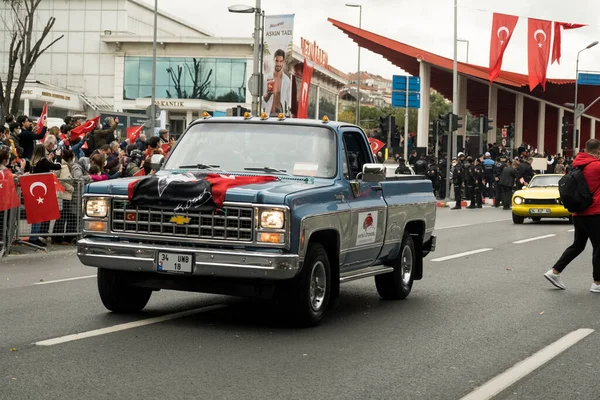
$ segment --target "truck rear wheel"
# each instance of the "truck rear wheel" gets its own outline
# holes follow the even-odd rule
[[[401,247],[401,251],[399,256],[394,263],[394,271],[388,273],[375,276],[375,281],[377,290],[381,298],[385,300],[399,300],[404,299],[410,294],[414,280],[414,274],[417,263],[417,257],[420,257],[416,253],[413,238],[409,235],[405,235]]]
[[[300,274],[290,283],[286,283],[280,287],[282,300],[287,311],[291,309],[290,321],[295,325],[303,327],[308,327],[317,325],[322,319],[328,304],[331,290],[331,277],[330,266],[328,256],[323,246],[319,243],[312,243],[309,246],[305,260]]]
[[[126,282],[123,277],[124,272],[99,268],[97,275],[98,291],[103,304],[109,310],[118,313],[131,313],[140,312],[146,305],[151,297],[152,289],[133,287]]]

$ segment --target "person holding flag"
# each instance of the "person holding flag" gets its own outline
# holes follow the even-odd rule
[[[34,130],[32,124],[29,120],[28,116],[22,115],[17,117],[19,146],[23,148],[23,153],[22,157],[29,160],[32,157],[36,140],[41,140],[45,137],[47,129],[47,119],[43,118],[41,131],[37,132],[38,124]]]

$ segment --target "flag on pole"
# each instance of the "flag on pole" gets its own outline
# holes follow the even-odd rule
[[[127,139],[129,139],[129,144],[134,144],[139,136],[141,134],[144,127],[143,125],[139,126],[135,126],[129,127],[126,130],[127,135]]]
[[[559,22],[554,22],[554,34],[552,54],[552,65],[555,61],[560,65],[561,51],[561,31],[563,28],[567,30],[580,28],[588,25],[583,24],[579,24]]]
[[[94,118],[86,121],[79,126],[74,128],[70,131],[71,137],[71,141],[78,137],[83,138],[87,133],[91,132],[95,129],[99,122],[100,116]]]
[[[531,92],[540,83],[545,92],[546,82],[546,76],[550,53],[550,38],[552,26],[552,22],[550,21],[528,18],[528,64],[529,86]]]
[[[494,13],[493,16],[493,21],[490,46],[489,67],[489,79],[491,84],[499,76],[501,69],[504,54],[516,26],[519,17],[517,16]]]
[[[298,111],[297,118],[301,118],[305,119],[308,118],[309,95],[310,85],[314,68],[315,67],[309,64],[305,58],[303,68],[302,77],[302,81],[300,93],[300,98],[298,106]]]
[[[22,190],[22,194],[28,223],[30,224],[60,219],[60,212],[54,181],[54,175],[51,173],[40,174],[24,175],[20,177],[20,183]]]
[[[37,131],[39,134],[43,128],[44,120],[47,119],[47,103],[45,103],[43,107],[42,113],[41,113],[40,117],[37,122]],[[42,138],[41,142],[44,143],[46,135],[44,138]]]
[[[19,207],[20,203],[19,199],[14,182],[13,174],[9,168],[0,169],[0,211],[3,211],[14,208]]]

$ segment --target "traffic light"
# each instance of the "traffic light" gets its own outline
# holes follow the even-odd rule
[[[452,123],[452,130],[453,132],[459,129],[460,127],[461,129],[463,125],[459,123],[464,118],[458,115],[454,114],[451,113]]]
[[[383,135],[387,132],[387,128],[388,118],[383,116],[380,116],[379,119],[380,120],[379,127],[381,134]]]
[[[449,126],[451,113],[447,113],[449,114],[440,114],[438,118],[438,119],[440,122],[440,126],[443,130],[447,130]]]
[[[566,149],[570,146],[568,146],[569,140],[568,141],[569,125],[569,117],[565,114],[562,118],[562,125],[561,134],[562,132],[561,139],[562,149]]]
[[[490,124],[493,124],[494,120],[489,118],[486,116],[484,116],[483,132],[486,133],[495,128]]]
[[[397,128],[396,121],[394,116],[391,116],[391,124],[390,128],[392,133],[396,132]],[[388,125],[389,123],[389,118],[388,120]]]

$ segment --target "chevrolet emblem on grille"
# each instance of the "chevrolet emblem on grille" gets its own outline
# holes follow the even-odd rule
[[[173,216],[170,220],[171,223],[174,223],[178,225],[182,225],[187,224],[190,222],[190,218],[182,216]]]

